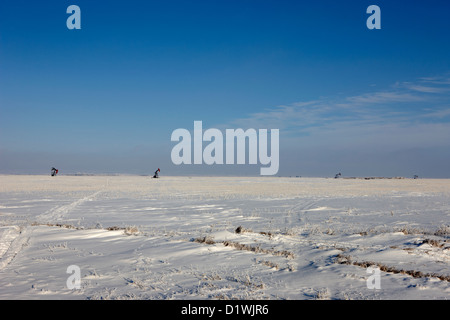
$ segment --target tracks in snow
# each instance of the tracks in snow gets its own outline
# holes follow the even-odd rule
[[[81,199],[77,200],[65,205],[55,207],[42,214],[37,216],[36,220],[43,223],[46,222],[61,221],[66,215],[72,211],[77,207],[89,201],[93,201],[102,191],[98,191]]]
[[[23,247],[27,246],[31,238],[32,230],[31,230],[24,226],[19,227],[19,226],[14,225],[12,226],[0,227],[0,270],[1,270],[11,263],[16,256],[22,249]],[[37,216],[35,220],[44,223],[50,223],[50,221],[56,221],[61,220],[77,207],[88,201],[94,200],[102,191],[97,191],[97,192],[65,205],[57,206]]]
[[[17,226],[9,226],[0,228],[0,271],[8,265],[22,249],[24,247],[28,245],[30,238],[30,232],[25,229],[21,228]]]

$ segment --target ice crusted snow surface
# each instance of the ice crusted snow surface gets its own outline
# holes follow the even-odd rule
[[[164,177],[157,179],[141,176],[7,176],[0,176],[0,299],[325,299],[448,299],[450,295],[450,181],[418,179],[338,179],[261,177],[249,178],[213,177]],[[72,265],[80,267],[81,283],[80,289],[69,289],[67,268]],[[369,289],[366,282],[372,274],[367,272],[367,266],[373,264],[380,268],[380,289]]]

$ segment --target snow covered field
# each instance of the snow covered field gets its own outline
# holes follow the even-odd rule
[[[419,179],[349,179],[246,177],[163,177],[157,179],[141,176],[5,176],[0,176],[0,299],[308,299],[450,299],[450,181]],[[68,266],[78,266],[82,280],[79,288],[68,288]]]

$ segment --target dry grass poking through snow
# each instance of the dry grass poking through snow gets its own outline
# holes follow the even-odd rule
[[[439,280],[446,281],[450,282],[450,275],[442,275],[435,273],[424,273],[420,271],[399,269],[391,266],[387,266],[383,264],[375,262],[369,261],[363,261],[361,262],[357,261],[353,261],[352,256],[340,254],[336,256],[335,262],[339,264],[353,265],[358,266],[365,268],[371,267],[378,267],[381,271],[386,272],[397,274],[405,274],[411,276],[415,278],[438,278]]]
[[[241,226],[239,226],[239,227],[235,229],[235,233],[239,234],[248,233],[252,233],[254,232],[250,229],[246,229]],[[272,234],[274,233],[268,232],[261,231],[263,232],[259,232],[259,234],[264,235],[269,237],[270,240],[274,235]]]
[[[77,230],[98,229],[103,229],[108,231],[112,231],[123,230],[125,235],[136,235],[140,234],[140,233],[139,229],[135,226],[122,227],[114,226],[109,227],[105,228],[99,228],[97,227],[93,228],[89,228],[79,227],[72,225],[68,224],[64,224],[54,223],[56,224],[48,223],[39,223],[35,222],[30,225],[35,226],[42,226],[57,227],[61,228]]]
[[[223,246],[228,246],[234,248],[238,250],[245,250],[256,253],[270,254],[276,256],[283,256],[287,258],[292,259],[294,258],[294,254],[291,252],[286,250],[276,251],[278,250],[260,248],[262,247],[258,246],[252,246],[231,241],[223,241]]]
[[[294,259],[294,255],[292,252],[285,250],[265,249],[258,245],[254,246],[249,245],[227,240],[221,242],[224,246],[233,248],[239,250],[243,250],[255,253],[269,254],[275,256],[282,256],[289,259]],[[211,245],[216,243],[213,238],[209,236],[197,238],[192,241],[199,243],[207,244]],[[240,234],[246,232],[252,232],[251,230],[247,230],[239,226],[234,232]],[[270,239],[272,237],[272,233],[260,232],[259,234],[267,235]]]

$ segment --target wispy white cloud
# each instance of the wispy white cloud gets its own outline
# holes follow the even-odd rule
[[[411,90],[425,93],[441,93],[448,92],[449,89],[447,88],[441,88],[428,86],[418,85],[414,85],[410,86],[410,88]]]
[[[350,106],[358,106],[370,104],[381,104],[398,102],[402,103],[407,102],[415,102],[424,101],[425,97],[420,96],[415,94],[411,92],[384,91],[368,93],[356,96],[349,97],[345,100],[352,105]]]
[[[450,123],[450,82],[446,84],[447,78],[422,78],[414,82],[396,83],[386,90],[381,90],[340,98],[326,98],[310,101],[295,102],[287,105],[281,105],[256,113],[251,114],[247,117],[236,119],[233,124],[242,127],[267,128],[278,128],[289,134],[312,134],[315,127],[325,131],[336,126],[365,127],[369,125],[384,125],[388,123],[398,126],[406,126],[424,122],[436,121]]]
[[[446,74],[448,75],[429,77],[425,77],[419,78],[419,82],[420,81],[424,83],[428,83],[436,85],[450,85],[450,75]]]

